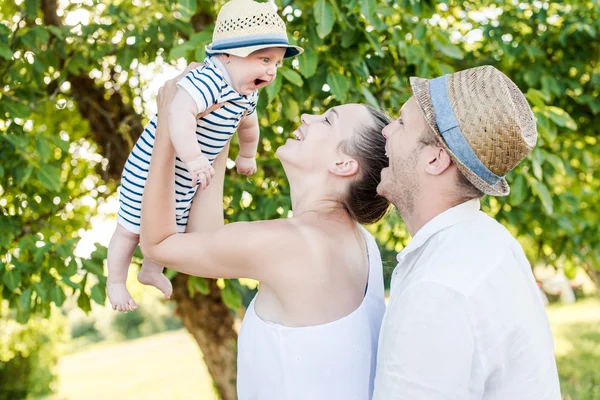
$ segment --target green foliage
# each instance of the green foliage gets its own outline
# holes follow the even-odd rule
[[[49,318],[34,317],[30,319],[27,325],[22,325],[15,321],[15,310],[9,311],[7,301],[1,301],[0,306],[0,351],[0,400],[26,399],[35,398],[49,394],[56,377],[55,372],[61,345],[66,341],[64,317],[55,310]]]
[[[393,116],[411,95],[407,79],[411,76],[430,77],[484,64],[494,64],[516,81],[529,100],[538,120],[540,137],[534,153],[508,177],[513,192],[506,198],[484,198],[484,209],[510,228],[525,245],[531,261],[548,263],[568,269],[598,267],[600,256],[597,192],[600,181],[592,175],[599,165],[598,134],[593,121],[600,111],[600,78],[598,37],[600,30],[600,6],[594,1],[544,2],[526,3],[469,1],[460,3],[446,1],[282,0],[279,5],[292,41],[307,49],[297,60],[286,60],[276,80],[262,92],[258,105],[261,128],[259,171],[250,179],[232,173],[227,175],[224,206],[228,222],[286,217],[290,211],[289,188],[275,152],[299,123],[300,114],[318,112],[342,103],[363,102],[386,109]],[[51,302],[60,306],[68,295],[76,295],[78,307],[89,311],[91,301],[104,304],[103,250],[99,249],[86,261],[72,254],[82,232],[91,226],[90,219],[119,183],[105,172],[115,156],[110,148],[98,146],[106,138],[94,132],[85,107],[98,106],[98,99],[73,92],[78,76],[91,77],[104,98],[141,112],[140,96],[147,83],[139,71],[151,63],[175,63],[180,57],[201,62],[205,46],[210,40],[216,11],[211,2],[194,1],[137,3],[105,0],[91,3],[59,3],[63,22],[70,16],[85,15],[87,19],[79,25],[50,25],[41,2],[4,3],[0,13],[0,164],[0,293],[23,323],[33,314],[48,315]],[[394,256],[408,239],[408,233],[395,212],[372,228],[383,250],[386,273],[394,266]],[[234,281],[223,286],[224,298],[235,309],[239,302]],[[104,135],[120,135],[130,148],[135,138],[120,125]],[[190,294],[207,292],[206,282],[201,279],[188,280]],[[121,108],[102,111],[104,116],[114,116]],[[119,115],[122,122],[136,115]]]

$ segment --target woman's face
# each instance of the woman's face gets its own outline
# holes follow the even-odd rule
[[[340,142],[353,136],[359,126],[369,124],[372,118],[367,108],[359,104],[348,104],[331,108],[321,115],[302,114],[301,118],[302,124],[294,133],[295,139],[289,138],[285,144],[277,149],[277,154],[282,163],[306,170],[315,169],[325,171],[339,162],[341,149],[339,147]]]

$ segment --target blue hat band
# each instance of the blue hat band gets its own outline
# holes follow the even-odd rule
[[[466,167],[491,186],[495,186],[499,182],[502,177],[495,174],[484,165],[475,153],[465,138],[461,130],[457,119],[451,106],[447,85],[447,75],[430,80],[429,88],[437,126],[447,146],[452,152]]]
[[[266,34],[262,35],[255,35],[243,37],[237,37],[215,40],[212,44],[211,50],[215,51],[222,50],[226,50],[259,45],[279,45],[288,46],[289,42],[287,36],[275,34]]]

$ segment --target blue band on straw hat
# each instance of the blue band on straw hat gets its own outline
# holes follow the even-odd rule
[[[214,51],[239,48],[244,47],[260,45],[279,45],[288,46],[289,42],[286,35],[270,34],[263,34],[261,35],[255,35],[239,37],[234,37],[216,40],[212,43],[211,50],[216,50]]]
[[[502,177],[495,174],[484,165],[475,153],[465,138],[461,130],[457,119],[451,105],[447,87],[447,75],[433,79],[429,83],[430,96],[434,111],[436,123],[441,134],[448,147],[457,158],[469,169],[488,184],[492,186],[496,185]]]

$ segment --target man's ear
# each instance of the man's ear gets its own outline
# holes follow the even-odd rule
[[[356,160],[350,158],[346,160],[341,160],[337,161],[334,165],[329,168],[329,172],[335,175],[340,176],[351,176],[355,175],[358,171],[358,164]]]
[[[452,163],[452,159],[450,157],[448,153],[444,148],[437,146],[431,146],[426,149],[427,165],[425,169],[425,172],[432,175],[440,175],[449,168]]]

